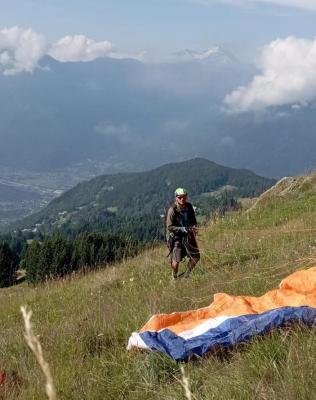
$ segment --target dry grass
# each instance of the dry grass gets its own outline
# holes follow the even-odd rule
[[[189,378],[186,376],[185,371],[183,366],[181,364],[180,369],[182,376],[182,385],[184,389],[186,399],[188,400],[192,400],[192,395],[189,384]]]
[[[31,320],[32,315],[32,311],[27,309],[27,307],[21,307],[21,310],[23,317],[25,325],[25,332],[24,336],[27,343],[30,348],[34,354],[37,360],[39,365],[41,368],[46,379],[45,387],[47,396],[49,400],[56,400],[57,398],[52,376],[49,365],[45,359],[43,353],[42,348],[40,342],[33,332]]]

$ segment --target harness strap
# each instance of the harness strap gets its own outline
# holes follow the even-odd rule
[[[183,238],[182,243],[185,249],[187,254],[191,260],[195,260],[194,259],[192,255],[190,250],[189,249],[188,234],[187,236]]]

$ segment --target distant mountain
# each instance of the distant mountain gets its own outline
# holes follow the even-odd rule
[[[180,60],[185,61],[196,60],[202,62],[208,61],[209,62],[223,64],[229,64],[237,62],[237,58],[232,53],[217,46],[209,48],[203,51],[197,51],[189,49],[185,49],[174,53],[175,56]]]
[[[218,163],[238,168],[247,168],[264,175],[276,177],[304,172],[316,167],[315,144],[316,113],[313,105],[297,108],[279,107],[259,115],[251,113],[231,114],[223,110],[223,99],[237,87],[249,84],[258,71],[255,66],[243,63],[227,50],[219,47],[213,47],[201,52],[188,49],[179,54],[183,61],[158,64],[148,64],[128,59],[121,60],[106,58],[88,62],[61,63],[49,57],[41,60],[41,67],[32,74],[21,74],[14,76],[0,76],[0,105],[1,109],[0,130],[0,158],[2,167],[45,173],[70,169],[85,171],[92,167],[99,173],[110,173],[142,170],[156,167],[168,162],[176,162],[195,157],[207,157]]]
[[[249,171],[227,168],[205,159],[197,158],[186,162],[168,164],[150,171],[135,173],[124,173],[112,175],[103,175],[86,182],[81,183],[54,200],[43,210],[15,224],[10,228],[46,233],[61,231],[68,234],[73,234],[83,231],[101,230],[132,235],[140,239],[152,240],[160,236],[163,225],[162,216],[166,208],[172,203],[175,188],[181,186],[186,187],[189,191],[191,200],[197,208],[197,215],[205,216],[216,207],[239,197],[253,197],[258,195],[274,184],[276,180],[260,177]]]

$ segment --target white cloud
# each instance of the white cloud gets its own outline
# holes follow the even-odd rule
[[[231,93],[226,96],[224,101],[229,108],[234,111],[241,112],[251,110],[261,110],[270,106],[278,106],[288,104],[303,103],[308,102],[316,98],[316,38],[313,40],[289,37],[284,39],[277,39],[264,47],[261,58],[260,67],[263,74],[255,76],[248,86],[239,87]]]
[[[14,75],[21,72],[32,72],[37,67],[39,59],[46,53],[47,45],[44,36],[35,32],[31,29],[24,29],[17,26],[0,30],[0,73],[7,75]]]
[[[145,56],[146,52],[135,54],[122,53],[114,49],[111,43],[107,40],[98,42],[83,35],[65,36],[50,47],[44,35],[36,33],[31,29],[26,29],[16,26],[0,30],[0,74],[9,75],[14,75],[23,72],[33,72],[38,65],[39,60],[46,54],[61,62],[93,61],[98,58],[109,57],[119,59],[124,59],[129,58],[143,61]]]
[[[116,51],[112,51],[114,52],[109,53],[109,57],[116,59],[132,59],[140,61],[144,61],[147,54],[147,52],[145,51],[143,51],[137,54],[125,53],[118,52]]]
[[[97,42],[82,35],[76,35],[72,36],[66,36],[62,38],[56,43],[52,47],[49,52],[49,55],[59,61],[64,62],[89,61],[108,56],[112,50],[112,44],[108,41]]]
[[[254,1],[248,0],[246,1],[251,3],[251,2],[275,5],[288,7],[302,9],[312,10],[316,10],[316,4],[315,0],[256,0]]]
[[[214,4],[214,2],[232,5],[235,6],[253,6],[262,4],[293,8],[304,10],[312,10],[316,11],[316,0],[189,0],[190,2],[202,4],[206,5],[210,5]]]
[[[84,62],[92,61],[98,58],[108,57],[118,59],[126,59],[128,58],[142,61],[146,53],[145,51],[135,55],[126,53],[122,53],[114,49],[112,43],[106,40],[98,42],[83,35],[75,35],[73,36],[65,36],[52,46],[48,53],[52,57],[61,62],[71,62],[86,61]]]

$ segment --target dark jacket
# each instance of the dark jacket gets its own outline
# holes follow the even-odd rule
[[[167,215],[166,225],[168,233],[170,234],[171,233],[175,235],[179,235],[179,227],[191,227],[196,225],[197,223],[194,210],[192,204],[187,202],[185,206],[187,210],[187,217],[185,222],[181,214],[181,208],[176,204],[175,204],[169,208]]]

